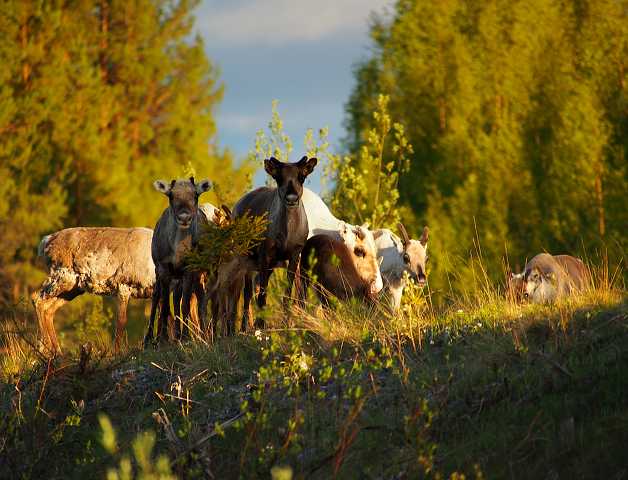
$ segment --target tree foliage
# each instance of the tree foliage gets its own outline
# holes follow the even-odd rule
[[[414,148],[409,171],[400,176],[400,203],[408,207],[403,218],[417,230],[425,221],[433,233],[430,249],[434,267],[429,281],[434,288],[461,290],[477,272],[474,260],[461,269],[459,259],[482,258],[491,279],[501,278],[504,261],[522,265],[526,258],[540,251],[581,254],[605,247],[619,261],[628,246],[628,209],[625,196],[628,189],[628,95],[626,73],[628,54],[628,1],[561,1],[554,0],[469,2],[465,0],[434,2],[423,0],[398,0],[391,16],[377,18],[372,25],[373,54],[355,69],[356,86],[347,105],[348,145],[352,165],[359,165],[358,152],[369,143],[371,112],[377,109],[380,92],[390,97],[389,114],[407,127],[407,137]]]
[[[72,2],[5,1],[0,14],[0,113],[0,224],[0,274],[17,286],[29,282],[36,248],[41,235],[69,225],[153,226],[165,204],[152,190],[152,179],[179,177],[191,162],[198,174],[209,177],[217,186],[214,196],[220,202],[231,202],[247,187],[251,170],[248,164],[236,170],[230,151],[221,151],[215,141],[216,127],[212,111],[223,96],[216,69],[205,55],[201,38],[192,36],[193,19],[191,12],[197,1],[139,0],[96,0]]]
[[[400,175],[407,173],[409,166],[409,155],[413,153],[413,148],[406,138],[404,126],[392,120],[388,110],[389,97],[380,94],[377,98],[377,105],[365,134],[365,141],[353,156],[329,155],[329,160],[325,172],[335,181],[335,188],[330,200],[331,207],[337,216],[347,221],[357,224],[368,223],[372,228],[395,227],[399,220],[399,212],[397,205],[400,196],[398,188]]]

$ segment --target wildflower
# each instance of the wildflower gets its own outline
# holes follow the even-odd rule
[[[257,329],[254,333],[255,337],[258,341],[261,341],[262,339],[262,334],[261,330]]]

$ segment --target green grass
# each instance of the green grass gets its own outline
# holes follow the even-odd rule
[[[620,478],[628,472],[625,447],[628,443],[628,303],[624,291],[604,287],[557,306],[514,306],[492,294],[437,310],[413,296],[402,313],[394,318],[357,304],[340,304],[332,313],[310,305],[305,312],[293,312],[297,328],[287,330],[273,303],[269,320],[272,328],[258,334],[221,339],[212,346],[197,341],[144,352],[134,346],[116,357],[96,345],[82,360],[78,349],[49,363],[26,345],[35,339],[27,333],[12,337],[2,363],[0,393],[0,478],[99,478],[114,470],[120,479],[129,467],[137,478],[165,478],[168,471],[181,478],[268,478],[287,466],[295,478],[427,478],[462,473],[471,478]],[[102,414],[107,416],[115,431],[115,447],[103,446]],[[144,432],[155,432],[155,448]]]

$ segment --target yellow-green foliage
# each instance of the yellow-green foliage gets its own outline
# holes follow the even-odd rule
[[[152,457],[156,439],[154,432],[143,432],[138,434],[132,444],[134,463],[126,453],[121,456],[118,467],[109,469],[107,473],[107,480],[176,480],[171,470],[168,456],[160,455],[156,458]],[[102,445],[111,456],[116,456],[120,454],[117,442],[115,430],[108,417],[104,414],[99,416],[99,421],[102,432]]]
[[[0,228],[4,233],[0,239],[0,310],[4,310],[32,288],[40,276],[34,267],[37,245],[42,236],[64,227],[89,225],[153,227],[167,202],[154,191],[151,183],[158,178],[176,178],[191,160],[199,177],[208,177],[216,187],[207,196],[207,200],[228,203],[235,201],[250,184],[251,167],[246,161],[237,168],[232,153],[219,149],[213,112],[223,96],[216,67],[206,56],[201,38],[195,35],[192,11],[198,1],[136,0],[131,2],[90,0],[76,4],[27,0],[4,1],[0,18],[0,151]]]
[[[365,141],[353,157],[349,156],[332,155],[325,171],[334,180],[335,186],[331,201],[331,208],[335,215],[347,221],[360,224],[366,222],[373,228],[394,228],[400,219],[400,213],[397,208],[399,197],[398,185],[400,176],[409,170],[409,157],[413,152],[413,147],[407,140],[404,126],[392,119],[388,108],[389,96],[379,95],[376,108],[372,113],[372,122],[365,134]]]
[[[293,148],[293,140],[284,132],[283,121],[278,110],[279,102],[273,99],[271,119],[268,124],[268,132],[261,129],[256,132],[254,149],[249,154],[249,162],[263,168],[263,160],[272,156],[284,162],[288,162],[296,160],[290,158]],[[328,139],[329,132],[327,127],[323,127],[318,130],[318,136],[316,137],[312,129],[307,129],[304,136],[303,147],[304,145],[304,154],[310,157],[316,157],[320,160],[325,161],[329,161],[332,156]],[[268,177],[268,182],[273,181]]]
[[[248,255],[263,240],[268,224],[267,215],[253,217],[246,215],[236,218],[229,218],[224,213],[220,218],[218,224],[210,223],[202,229],[197,246],[187,254],[185,261],[188,270],[203,271],[213,275],[220,266],[228,262],[235,257]]]

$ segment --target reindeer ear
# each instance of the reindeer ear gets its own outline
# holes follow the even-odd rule
[[[202,180],[196,184],[192,183],[195,186],[196,192],[199,195],[208,191],[211,187],[211,183],[208,179],[204,179]],[[193,180],[193,177],[191,177],[191,180]]]
[[[275,179],[277,178],[281,169],[282,163],[274,157],[270,157],[272,158],[264,160],[264,166],[265,170],[269,175]]]
[[[423,230],[422,234],[419,241],[424,247],[427,245],[429,234],[429,229],[426,225]]]
[[[317,163],[317,158],[313,157],[309,159],[304,155],[298,163],[301,173],[305,177],[311,174],[315,167]]]
[[[153,182],[154,189],[163,194],[168,196],[170,192],[173,185],[163,180],[157,180]]]

